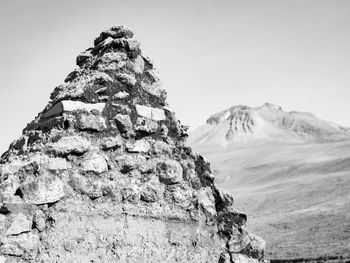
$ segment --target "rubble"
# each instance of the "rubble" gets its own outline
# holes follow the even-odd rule
[[[265,242],[246,231],[245,224],[248,217],[234,209],[233,198],[217,188],[208,162],[185,145],[186,129],[177,119],[166,103],[166,92],[151,59],[142,54],[139,42],[133,39],[133,31],[123,26],[117,26],[104,31],[95,39],[94,46],[79,54],[76,61],[79,68],[69,74],[62,85],[56,87],[47,106],[25,129],[21,138],[14,142],[0,160],[0,262],[166,262],[229,262],[263,262]]]

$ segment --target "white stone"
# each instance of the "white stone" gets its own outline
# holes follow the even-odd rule
[[[141,139],[127,145],[127,151],[135,153],[144,152],[144,153],[149,151],[151,147],[151,146],[150,142],[145,139]]]
[[[104,172],[108,171],[108,165],[106,160],[102,155],[95,153],[91,155],[86,157],[86,161],[83,162],[82,167],[85,172],[93,172],[97,174],[100,174]]]
[[[53,171],[59,171],[66,170],[72,167],[71,166],[66,160],[67,159],[59,158],[50,158],[48,161],[48,170]]]
[[[6,262],[6,258],[2,256],[0,256],[0,263],[5,263]]]
[[[129,93],[128,93],[124,91],[121,91],[114,95],[114,98],[119,99],[123,99],[129,96]]]
[[[129,66],[131,69],[133,71],[138,74],[142,74],[144,70],[144,64],[145,66],[144,59],[143,60],[142,56],[138,55],[133,62],[130,62]]]
[[[17,235],[24,232],[28,232],[31,231],[32,225],[32,221],[30,220],[28,220],[27,216],[21,213],[17,214],[12,223],[9,229],[7,230],[6,235]]]
[[[52,116],[62,114],[60,113],[65,112],[84,111],[89,112],[92,110],[97,110],[101,113],[103,111],[105,107],[105,103],[96,103],[92,104],[88,103],[84,103],[79,101],[74,101],[66,100],[57,103],[49,110],[45,113],[43,117],[46,118]]]
[[[251,258],[247,256],[242,254],[232,253],[231,254],[231,260],[233,260],[229,262],[244,263],[258,263],[261,262],[257,259]]]
[[[136,108],[137,114],[143,117],[155,120],[156,121],[165,120],[165,115],[164,110],[141,105],[135,104]]]

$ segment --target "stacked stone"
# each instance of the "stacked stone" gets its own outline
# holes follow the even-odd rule
[[[202,156],[194,153],[184,143],[187,136],[186,127],[182,126],[166,103],[166,93],[152,61],[140,51],[140,43],[133,39],[133,31],[123,26],[117,26],[101,33],[94,42],[94,46],[81,53],[77,58],[78,69],[69,74],[64,83],[56,88],[47,107],[25,129],[22,135],[1,158],[0,173],[0,262],[248,262],[263,261],[264,241],[245,230],[246,216],[234,210],[232,197],[217,190],[209,165]]]

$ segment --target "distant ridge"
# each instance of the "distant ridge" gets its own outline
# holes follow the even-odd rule
[[[305,112],[292,111],[288,112],[283,110],[281,106],[269,103],[266,103],[259,107],[251,107],[244,105],[233,106],[227,109],[212,115],[207,119],[205,124],[192,132],[191,140],[195,143],[201,141],[205,141],[208,143],[215,143],[228,144],[232,141],[236,141],[256,139],[291,140],[299,140],[303,141],[307,140],[320,141],[336,141],[350,138],[350,129],[318,118],[311,113]]]

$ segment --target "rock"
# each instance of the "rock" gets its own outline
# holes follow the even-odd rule
[[[57,155],[81,154],[82,154],[86,152],[90,149],[90,142],[86,139],[82,137],[78,136],[69,136],[67,137],[63,137],[58,141],[53,143],[49,143],[47,147],[47,151],[53,153]]]
[[[116,74],[116,76],[117,80],[129,87],[133,87],[136,83],[137,82],[135,78],[135,77],[132,76],[128,74],[123,73],[120,73]]]
[[[251,258],[247,256],[242,254],[232,253],[231,256],[231,260],[233,261],[229,261],[227,262],[231,262],[248,263],[257,263],[261,262],[260,260],[253,258]],[[223,262],[225,262],[224,260]]]
[[[147,168],[145,167],[147,163],[146,160],[146,156],[137,154],[129,155],[123,154],[125,155],[120,155],[115,158],[115,162],[116,160],[118,170],[122,172],[123,173],[127,173],[135,169],[138,169],[143,170],[141,169],[147,170]]]
[[[42,232],[46,227],[46,220],[47,218],[45,214],[42,210],[37,210],[34,215],[33,218],[33,222],[36,229],[40,232]]]
[[[95,131],[99,132],[104,130],[107,128],[105,120],[102,116],[98,116],[93,114],[80,114],[78,118],[78,125],[79,129],[84,130]]]
[[[221,255],[218,263],[231,263],[231,261],[232,263],[231,258],[229,253],[222,253]],[[244,263],[239,260],[237,261],[233,261],[233,262],[242,263]]]
[[[19,186],[19,177],[13,174],[8,174],[6,179],[5,177],[1,180],[3,180],[0,184],[1,191],[0,192],[0,200],[3,200],[8,201],[12,199],[15,193]]]
[[[46,118],[53,116],[58,115],[64,112],[71,112],[80,111],[89,112],[92,110],[97,110],[101,113],[103,111],[105,107],[105,103],[99,103],[91,104],[85,103],[78,101],[71,101],[67,100],[65,101],[61,101],[56,104],[50,109],[45,113],[43,117]]]
[[[102,188],[103,186],[101,181],[89,176],[78,174],[80,173],[75,173],[71,176],[70,180],[70,184],[73,189],[77,192],[81,194],[86,195],[91,199],[95,199],[101,197],[102,195]]]
[[[121,91],[117,93],[114,95],[114,98],[119,99],[123,99],[128,97],[129,95],[130,94],[124,91]]]
[[[7,231],[6,234],[7,236],[12,235],[17,235],[24,232],[30,232],[32,227],[32,221],[27,218],[28,217],[21,213],[17,214],[12,223],[10,227]]]
[[[63,171],[71,168],[71,165],[65,160],[67,159],[59,158],[50,158],[48,161],[48,165],[47,169],[51,171]]]
[[[211,216],[215,216],[216,214],[215,200],[212,192],[211,188],[207,187],[200,189],[198,195],[198,202],[206,212],[210,214]]]
[[[76,60],[76,64],[80,67],[82,67],[87,64],[90,65],[93,58],[92,54],[88,51],[84,51],[82,52],[77,56]]]
[[[138,186],[134,185],[130,185],[130,186],[123,188],[121,191],[122,198],[123,202],[125,202],[138,203],[138,202],[140,199],[140,191]]]
[[[230,235],[232,229],[236,226],[240,227],[245,225],[247,220],[247,215],[238,211],[231,206],[230,207],[226,207],[219,211],[217,215],[221,218],[218,221],[218,227],[219,231],[225,232]]]
[[[124,67],[126,63],[125,61],[127,58],[126,54],[125,53],[117,52],[112,52],[110,53],[106,53],[101,56],[96,62],[96,68],[99,70],[115,70],[120,69]]]
[[[165,160],[158,163],[157,166],[157,173],[158,171],[160,181],[166,184],[174,184],[178,183],[182,181],[182,178],[183,170],[181,166],[177,161],[168,159],[170,160]]]
[[[154,121],[154,120],[141,117],[138,117],[136,121],[135,130],[138,131],[144,132],[149,134],[154,133],[157,131],[159,126],[157,121]]]
[[[171,155],[172,151],[172,146],[167,143],[163,141],[155,141],[153,145],[153,149],[155,154],[158,155]]]
[[[115,121],[118,128],[121,133],[126,133],[130,132],[133,128],[133,126],[129,116],[127,115],[117,114],[114,118]]]
[[[74,240],[65,240],[63,243],[63,247],[66,251],[71,252],[75,249],[77,242]]]
[[[143,58],[141,57],[143,56],[138,55],[134,60],[133,62],[128,63],[128,68],[134,72],[138,74],[142,74],[144,70],[145,63]]]
[[[82,164],[82,168],[84,172],[92,172],[96,174],[100,174],[104,172],[108,171],[108,165],[106,159],[101,155],[97,153],[94,153],[89,156],[85,156],[85,160]]]
[[[159,186],[156,186],[152,184],[148,184],[144,186],[143,186],[140,192],[140,199],[145,202],[155,202],[159,200],[160,198],[161,193],[160,188]]]
[[[5,228],[6,220],[6,216],[2,214],[0,214],[0,233],[2,233],[2,232]]]
[[[166,125],[162,124],[161,127],[160,132],[161,130],[161,134],[164,138],[165,137],[168,135],[168,129]]]
[[[104,40],[109,37],[114,38],[112,39],[119,38],[132,38],[133,36],[133,31],[128,28],[124,26],[116,26],[118,27],[113,27],[108,30],[102,32],[99,37],[95,39],[94,44],[95,46],[99,44]]]
[[[131,142],[127,143],[126,148],[128,152],[135,153],[143,152],[144,153],[149,152],[151,146],[150,142],[145,139],[141,139],[134,142]]]
[[[101,149],[107,151],[105,150],[109,150],[119,148],[123,146],[123,140],[120,135],[116,135],[116,136],[104,138],[101,143]]]
[[[251,257],[261,259],[264,257],[264,253],[266,245],[266,242],[261,238],[253,234],[249,234],[250,239],[249,248],[250,246],[249,254]]]
[[[166,91],[161,87],[163,86],[161,81],[160,80],[159,74],[157,70],[153,69],[152,69],[145,71],[145,75],[148,76],[141,82],[141,86],[146,92],[163,100],[167,99],[166,98]]]
[[[34,260],[34,259],[37,254],[40,243],[39,237],[37,233],[33,232],[28,232],[30,233],[23,233],[19,235],[13,236],[9,236],[3,239],[2,241],[2,245],[0,248],[0,253],[13,256],[22,257],[29,260]]]
[[[2,256],[0,256],[0,263],[5,263],[6,262],[6,258]]]
[[[165,117],[164,110],[150,107],[136,104],[135,106],[138,115],[143,117],[157,121],[165,120]]]
[[[52,203],[56,202],[65,196],[64,184],[59,178],[52,176],[48,175],[46,176],[42,176],[38,178],[32,182],[25,184],[20,187],[21,193],[22,191],[23,198],[26,202],[39,205],[39,204],[43,204]]]

